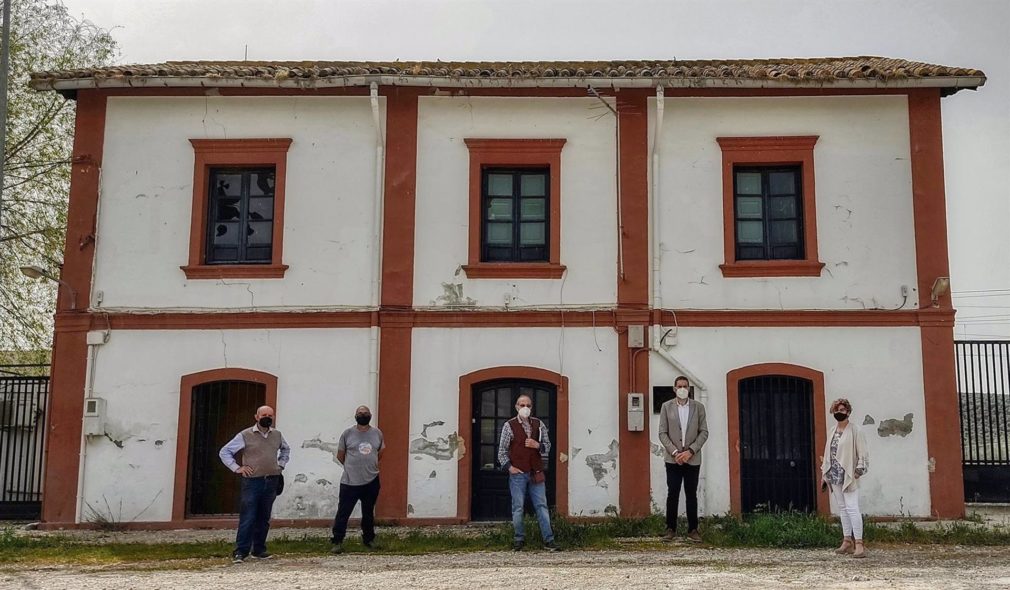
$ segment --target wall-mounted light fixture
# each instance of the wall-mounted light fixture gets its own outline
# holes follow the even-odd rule
[[[43,268],[37,265],[28,265],[20,267],[21,273],[30,278],[35,279],[45,278],[53,281],[65,287],[69,292],[71,296],[71,310],[77,310],[77,291],[66,282],[56,277],[49,273]]]
[[[950,285],[950,281],[949,277],[937,277],[935,280],[931,288],[931,299],[933,307],[939,307],[939,298],[946,294]]]

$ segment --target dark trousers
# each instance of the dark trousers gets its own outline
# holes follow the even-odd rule
[[[667,528],[677,531],[677,518],[679,507],[679,498],[682,481],[685,491],[688,526],[688,532],[696,531],[698,527],[698,508],[697,493],[700,470],[700,465],[665,463],[668,492],[666,507],[666,520]]]
[[[338,508],[332,529],[332,544],[341,544],[346,536],[347,523],[355,506],[360,500],[362,511],[361,523],[362,533],[362,542],[369,546],[375,538],[374,519],[374,511],[380,488],[379,476],[374,479],[369,483],[359,486],[353,486],[345,484],[340,485],[338,504]]]
[[[239,524],[236,537],[236,552],[245,555],[262,553],[266,551],[266,540],[270,526],[272,507],[276,497],[279,476],[268,476],[266,477],[243,478],[241,486],[241,499]]]

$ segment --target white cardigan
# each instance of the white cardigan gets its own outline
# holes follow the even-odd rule
[[[867,470],[869,466],[869,457],[865,438],[860,428],[850,421],[845,430],[841,433],[838,444],[836,458],[845,473],[843,491],[848,492],[858,489],[858,480],[854,477],[857,466]],[[827,475],[831,465],[831,441],[837,429],[837,424],[828,433],[822,458],[821,472],[823,477]]]

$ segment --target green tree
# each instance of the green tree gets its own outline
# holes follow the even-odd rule
[[[0,350],[37,350],[50,348],[56,292],[53,283],[33,281],[21,275],[19,267],[35,263],[56,274],[61,266],[65,230],[76,103],[54,92],[37,92],[28,87],[29,73],[36,71],[83,68],[109,64],[117,55],[117,46],[110,33],[85,20],[74,18],[62,3],[52,0],[12,0],[10,63],[4,170],[3,210],[0,214]]]

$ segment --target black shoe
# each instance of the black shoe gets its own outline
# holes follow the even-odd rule
[[[240,564],[244,562],[247,556],[237,551],[232,554],[232,564]]]
[[[333,554],[341,554],[344,552],[344,548],[341,542],[338,544],[333,544],[333,545],[330,551]]]
[[[252,558],[265,560],[274,558],[274,555],[266,551],[263,551],[259,553],[255,553],[251,554]]]
[[[524,546],[524,542],[522,541],[514,541],[513,545],[512,546],[513,551],[520,551],[522,550]]]
[[[556,545],[554,541],[551,541],[544,544],[545,551],[546,550],[550,552],[558,552],[562,550]]]

